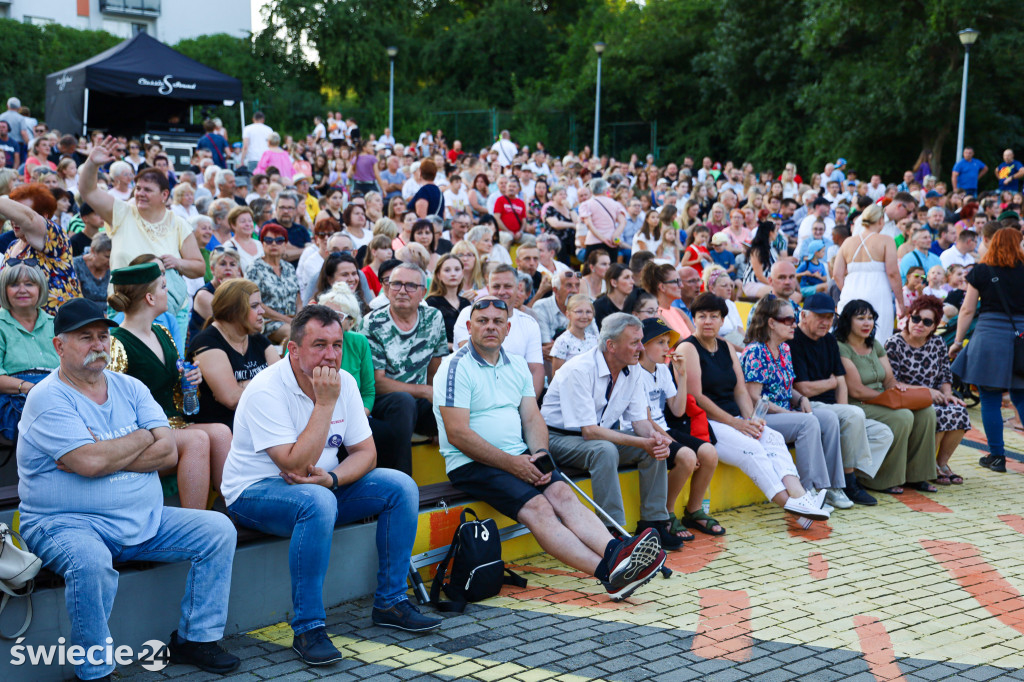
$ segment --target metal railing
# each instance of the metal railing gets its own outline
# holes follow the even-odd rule
[[[138,16],[156,17],[161,15],[161,0],[99,0],[100,11],[108,13]]]

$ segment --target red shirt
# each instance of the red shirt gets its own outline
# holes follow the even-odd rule
[[[526,206],[524,202],[517,198],[510,200],[505,196],[501,196],[496,202],[494,208],[494,214],[508,230],[514,233],[518,233],[523,227],[525,223],[526,210]]]
[[[379,295],[382,286],[376,274],[373,270],[371,266],[365,266],[362,271],[366,278],[368,285],[375,295]]]

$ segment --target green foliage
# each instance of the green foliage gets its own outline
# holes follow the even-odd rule
[[[48,24],[41,27],[8,19],[0,19],[0,33],[4,38],[4,48],[0,53],[0,83],[4,84],[4,98],[15,95],[34,112],[43,112],[45,103],[45,79],[47,75],[78,63],[118,44],[120,39],[104,31],[83,31],[55,24]]]
[[[657,145],[671,158],[690,153],[777,169],[787,161],[796,161],[806,177],[826,161],[844,155],[855,169],[882,171],[886,179],[898,177],[925,146],[935,151],[934,166],[948,174],[955,148],[963,53],[955,32],[969,25],[982,31],[979,44],[972,50],[966,140],[989,165],[996,163],[1003,148],[1024,144],[1024,121],[1014,105],[1024,96],[1024,83],[1011,71],[1024,47],[1023,19],[1002,0],[770,0],[646,0],[324,0],[272,0],[263,10],[268,29],[248,40],[218,34],[180,42],[177,50],[243,80],[247,111],[258,105],[279,131],[306,134],[313,114],[339,108],[369,130],[380,130],[387,122],[389,62],[385,48],[395,45],[395,135],[408,140],[427,127],[466,137],[467,147],[488,144],[495,130],[508,127],[519,141],[533,145],[540,139],[557,152],[589,142],[593,125],[596,64],[593,42],[607,43],[602,62],[602,151],[646,151],[649,126],[612,126],[613,122],[657,122]],[[118,43],[110,34],[0,20],[6,48],[0,56],[0,81],[36,111],[43,107],[44,76]],[[216,110],[233,132],[238,127],[236,110]]]

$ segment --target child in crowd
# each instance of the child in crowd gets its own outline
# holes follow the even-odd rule
[[[711,237],[711,257],[714,263],[719,265],[725,269],[732,279],[738,279],[735,255],[724,247],[729,243],[729,236],[723,232],[719,232]]]
[[[556,337],[550,351],[553,373],[557,371],[566,361],[598,345],[598,337],[596,329],[593,324],[594,314],[594,308],[589,296],[582,294],[577,294],[570,297],[566,303],[566,312],[570,327]]]
[[[713,535],[724,535],[724,529],[704,512],[701,506],[717,463],[717,454],[713,445],[683,429],[670,427],[666,419],[671,414],[674,423],[688,415],[688,395],[686,389],[686,365],[682,355],[672,353],[680,335],[668,327],[661,319],[655,317],[643,321],[643,348],[639,362],[642,382],[648,398],[649,417],[657,429],[672,439],[668,461],[668,491],[666,506],[669,514],[672,532],[687,542],[695,537],[686,528],[694,528]],[[691,480],[691,487],[685,514],[681,520],[675,514],[676,501],[687,480]],[[691,398],[694,407],[706,426],[706,416]]]
[[[826,245],[824,241],[819,239],[811,239],[804,248],[804,256],[796,269],[796,273],[798,277],[802,296],[805,298],[817,292],[825,292],[829,278],[827,268],[823,261]]]
[[[684,246],[685,250],[680,265],[692,267],[702,276],[704,267],[714,263],[707,245],[710,237],[710,230],[705,225],[697,225],[692,228]]]
[[[927,285],[922,292],[925,295],[930,295],[943,300],[947,295],[950,289],[946,283],[946,274],[944,268],[940,265],[935,265],[929,271],[927,277]]]
[[[909,307],[911,303],[923,293],[925,286],[925,274],[922,266],[913,266],[908,269],[906,278],[907,284],[903,287],[904,301],[904,306]]]

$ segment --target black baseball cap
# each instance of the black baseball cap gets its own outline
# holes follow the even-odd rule
[[[669,335],[669,343],[670,347],[674,347],[680,340],[680,335],[669,327],[660,317],[653,317],[642,321],[643,333],[642,343],[645,345],[661,335]]]
[[[117,323],[107,318],[104,309],[96,303],[84,298],[75,298],[61,305],[53,319],[54,335],[73,331],[93,322],[103,322],[109,327],[118,327]]]
[[[834,299],[827,294],[821,292],[810,295],[804,302],[802,310],[818,314],[836,314],[836,305]]]

